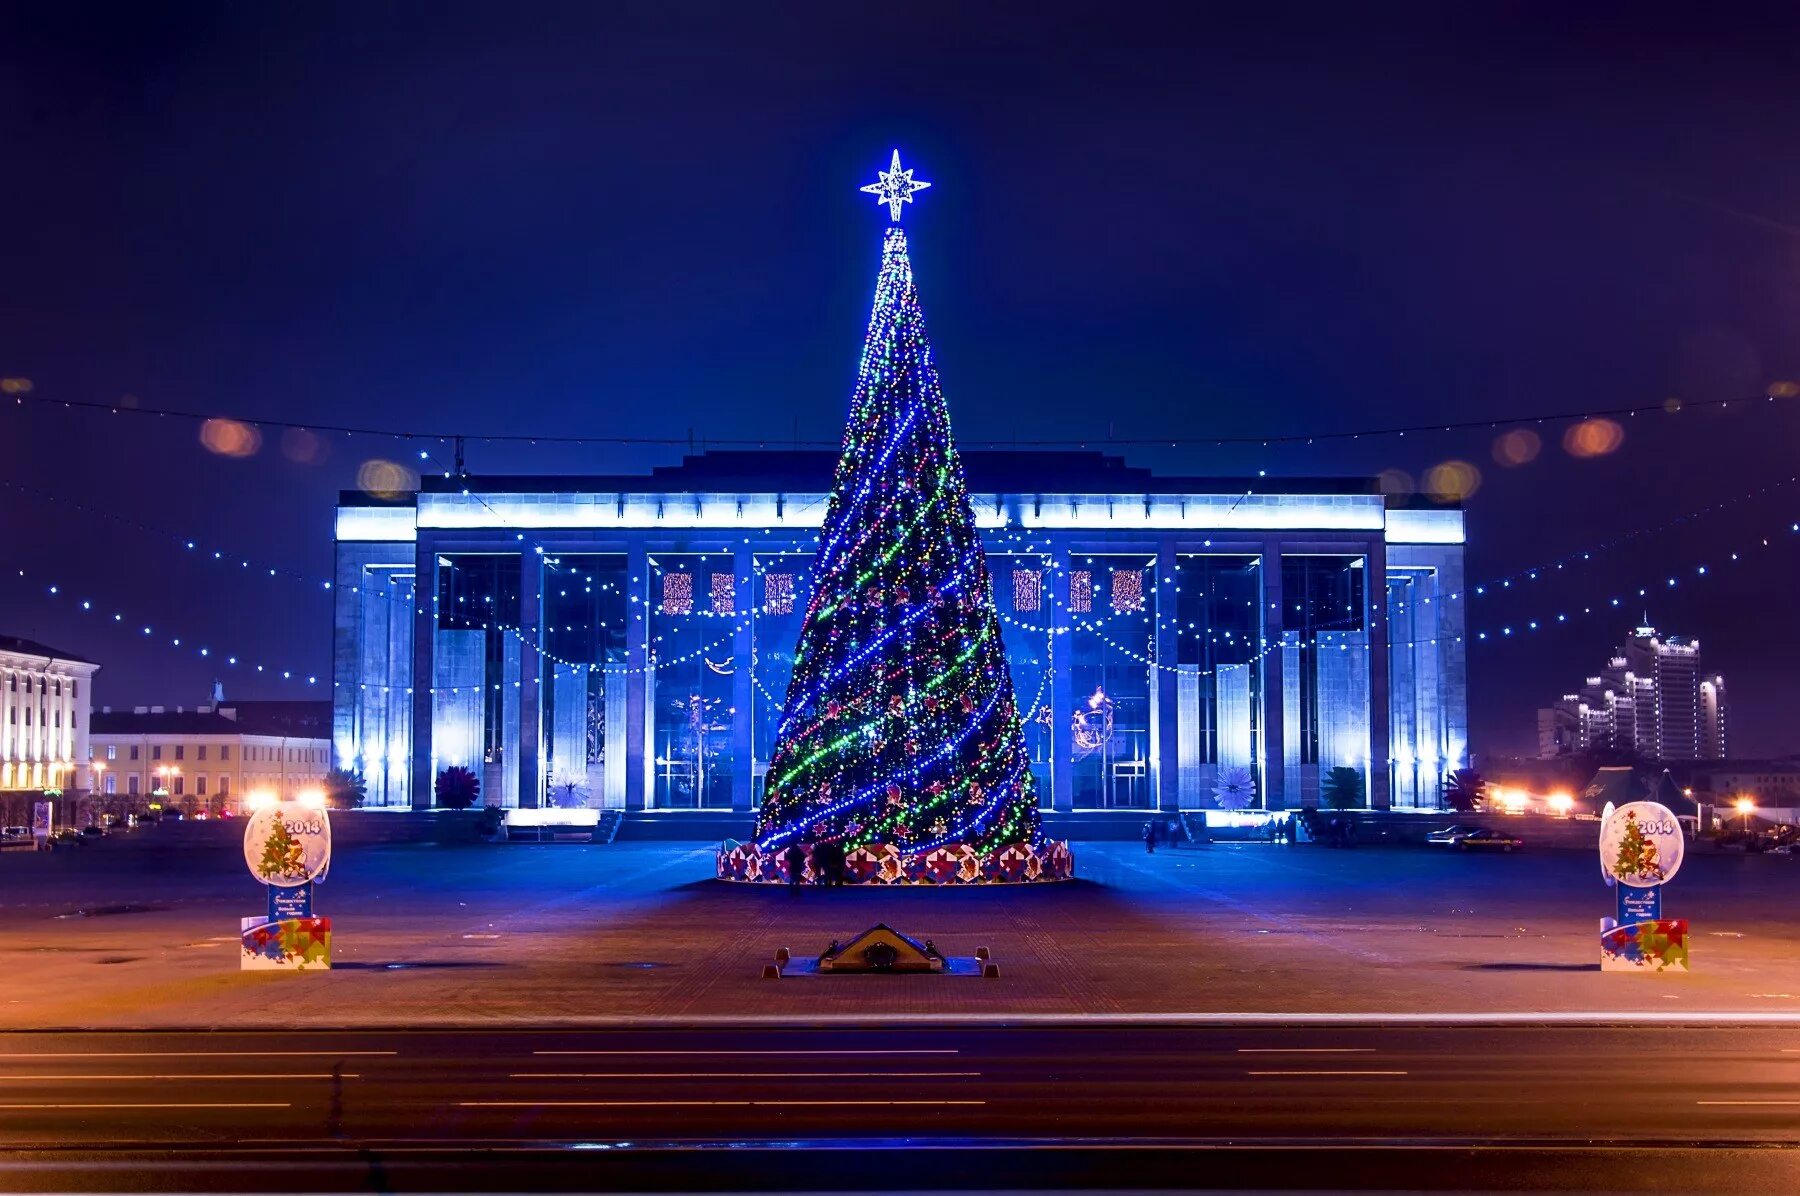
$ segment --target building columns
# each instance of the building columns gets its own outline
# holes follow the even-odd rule
[[[1162,812],[1172,813],[1180,810],[1179,713],[1177,693],[1177,671],[1179,656],[1179,628],[1176,616],[1175,582],[1177,561],[1172,540],[1165,538],[1159,543],[1148,591],[1155,631],[1153,690],[1154,699],[1149,753],[1154,767],[1155,806]]]
[[[732,741],[734,768],[732,807],[736,812],[757,809],[755,794],[755,760],[753,752],[753,663],[755,651],[754,617],[757,612],[753,552],[748,544],[734,548],[734,591],[733,614],[737,621],[734,636],[734,670],[732,676]]]
[[[646,728],[648,691],[655,685],[649,652],[649,622],[651,615],[648,551],[640,544],[634,543],[627,553],[627,573],[629,590],[626,607],[629,616],[626,626],[626,675],[638,677],[638,684],[627,683],[626,720],[627,767],[625,774],[625,808],[628,812],[646,810],[655,753],[650,751]],[[633,767],[630,759],[634,745],[640,758]]]
[[[542,619],[544,564],[542,552],[530,544],[524,544],[519,559],[519,619],[518,636],[520,642],[517,763],[518,771],[518,805],[522,808],[536,808],[545,804],[547,778],[542,775],[543,744],[544,730],[541,721],[543,673],[543,644]]]
[[[1260,640],[1262,684],[1261,736],[1262,792],[1265,809],[1284,809],[1289,807],[1285,769],[1285,738],[1291,732],[1285,725],[1283,650],[1284,609],[1282,587],[1282,542],[1272,536],[1262,544],[1259,568],[1261,573],[1263,608]]]
[[[1391,783],[1393,749],[1391,730],[1389,633],[1385,546],[1380,540],[1369,544],[1365,558],[1367,581],[1366,607],[1369,626],[1369,713],[1370,763],[1367,772],[1370,808],[1383,811],[1391,808]]]
[[[411,704],[412,715],[410,804],[413,809],[430,809],[434,804],[434,761],[433,738],[436,626],[436,612],[438,603],[437,554],[428,537],[420,535],[415,548],[415,583]]]
[[[1057,812],[1066,813],[1073,809],[1072,729],[1070,720],[1074,706],[1072,683],[1072,658],[1073,640],[1069,625],[1072,553],[1064,545],[1051,550],[1048,582],[1049,606],[1055,613],[1055,629],[1050,638],[1051,688],[1052,808]]]

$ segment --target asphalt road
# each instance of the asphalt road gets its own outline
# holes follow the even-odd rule
[[[675,1028],[563,1031],[304,1032],[275,1025],[238,1032],[0,1034],[0,1189],[244,1186],[245,1182],[312,1187],[639,1187],[856,1188],[1229,1183],[1233,1186],[1584,1187],[1718,1191],[1800,1189],[1800,1036],[1798,1027],[1460,1026],[1149,1027],[1088,1025],[911,1029]]]

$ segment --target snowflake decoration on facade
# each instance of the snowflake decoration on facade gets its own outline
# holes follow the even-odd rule
[[[1092,612],[1093,590],[1092,572],[1087,570],[1071,570],[1070,610],[1077,613],[1088,613]]]
[[[710,577],[710,598],[712,609],[715,614],[735,614],[735,574],[715,572]]]
[[[670,572],[663,575],[661,613],[672,615],[687,615],[693,612],[693,576],[685,572]]]
[[[1248,807],[1255,799],[1255,786],[1253,777],[1249,769],[1241,766],[1229,766],[1221,769],[1213,788],[1213,796],[1221,809],[1236,810]]]
[[[1026,612],[1036,612],[1041,610],[1042,600],[1041,572],[1029,569],[1014,569],[1013,574],[1013,606],[1015,611]]]
[[[878,171],[879,181],[859,188],[861,192],[875,195],[879,201],[888,205],[892,223],[901,221],[901,204],[913,202],[913,193],[930,187],[932,183],[913,180],[913,169],[901,170],[899,150],[894,149],[892,157],[890,170]]]
[[[790,614],[794,607],[793,574],[771,573],[765,575],[764,582],[765,604],[766,613],[773,615],[783,615]]]
[[[1111,605],[1114,612],[1121,613],[1142,612],[1145,608],[1145,597],[1142,572],[1135,570],[1114,570],[1111,575]]]

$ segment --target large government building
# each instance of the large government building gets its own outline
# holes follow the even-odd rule
[[[1100,453],[963,453],[1043,805],[1057,811],[1299,807],[1350,794],[1373,808],[1436,806],[1443,773],[1468,762],[1462,511],[1382,496],[1373,480],[1164,478]],[[436,477],[393,501],[347,491],[337,509],[333,748],[338,764],[364,773],[370,806],[430,807],[440,771],[462,765],[479,775],[485,801],[509,806],[582,805],[637,811],[755,809],[790,676],[836,455],[822,452],[711,452],[634,477]]]

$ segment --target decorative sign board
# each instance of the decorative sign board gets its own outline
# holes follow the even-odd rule
[[[1680,821],[1668,807],[1652,801],[1635,801],[1607,810],[1599,834],[1600,863],[1609,884],[1617,885],[1617,918],[1600,919],[1601,966],[1603,971],[1651,972],[1688,971],[1688,923],[1683,919],[1664,919],[1660,888],[1676,875],[1684,859],[1685,841]]]
[[[1618,921],[1622,924],[1657,921],[1661,919],[1661,886],[1653,886],[1641,888],[1620,884],[1617,889],[1618,899]]]
[[[268,887],[268,917],[242,919],[240,965],[243,970],[326,970],[330,969],[331,920],[313,915],[313,887],[329,871],[332,843],[329,815],[323,807],[295,801],[281,801],[254,809],[245,823],[244,858],[251,874]]]
[[[309,882],[298,887],[280,887],[272,885],[267,888],[268,897],[269,921],[278,921],[312,917],[313,884]]]

